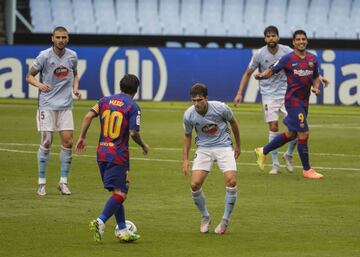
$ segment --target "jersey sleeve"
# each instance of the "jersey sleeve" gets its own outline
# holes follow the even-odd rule
[[[256,70],[259,66],[259,51],[255,52],[251,59],[250,64],[249,62],[248,68],[252,70]]]
[[[222,113],[222,117],[227,121],[230,121],[233,117],[233,113],[229,106],[224,103],[222,103],[223,109]]]
[[[44,65],[44,64],[46,61],[46,57],[44,53],[42,51],[36,58],[34,61],[32,66],[35,70],[40,71],[43,69]]]
[[[289,58],[289,55],[284,55],[284,56],[280,58],[281,59],[276,62],[275,62],[271,69],[273,73],[277,73],[283,69],[284,69]]]
[[[183,122],[184,132],[186,134],[190,134],[192,133],[193,125],[192,126],[190,119],[188,111],[187,113],[186,111],[183,118]]]
[[[88,111],[90,111],[96,114],[97,117],[99,115],[99,111],[100,107],[99,109],[100,103],[100,101],[99,101]]]
[[[141,112],[140,107],[136,106],[138,105],[133,105],[133,107],[130,112],[129,123],[129,129],[134,131],[138,131],[139,133],[140,129],[141,117]]]

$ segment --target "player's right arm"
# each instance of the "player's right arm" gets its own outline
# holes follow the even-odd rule
[[[183,171],[185,176],[189,174],[190,166],[189,155],[191,146],[192,134],[186,134],[185,132],[183,142]]]
[[[240,83],[238,91],[233,101],[235,106],[237,106],[241,103],[243,99],[242,100],[242,95],[244,90],[247,85],[250,78],[254,71],[255,70],[251,68],[247,68],[247,69],[243,75]]]
[[[79,138],[76,144],[75,151],[78,154],[80,154],[85,151],[86,147],[86,138],[87,132],[90,126],[92,121],[97,115],[95,112],[91,111],[89,111],[85,116],[83,120],[80,133]]]
[[[39,72],[38,70],[33,67],[32,66],[26,76],[26,81],[33,86],[37,87],[41,91],[46,92],[50,91],[50,86],[46,84],[42,83],[35,78],[35,77]]]

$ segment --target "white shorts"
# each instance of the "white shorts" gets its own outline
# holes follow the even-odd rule
[[[223,147],[219,148],[201,148],[197,149],[195,153],[195,157],[193,161],[192,170],[202,170],[210,172],[212,166],[215,160],[217,161],[218,167],[223,173],[227,171],[237,171],[237,166],[232,147]]]
[[[39,110],[38,108],[36,120],[37,120],[37,127],[38,131],[48,131],[52,132],[57,131],[74,130],[74,127],[72,110]]]
[[[278,121],[279,119],[279,115],[280,111],[282,113],[284,117],[287,116],[287,112],[284,103],[284,99],[272,99],[274,100],[268,99],[263,99],[262,104],[263,104],[264,118],[265,122]]]

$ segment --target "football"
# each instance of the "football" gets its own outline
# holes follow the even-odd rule
[[[135,225],[132,221],[127,220],[125,221],[126,225],[126,228],[127,226],[128,230],[134,233],[137,233],[137,229]],[[115,236],[118,236],[119,232],[119,229],[117,224],[115,227]]]

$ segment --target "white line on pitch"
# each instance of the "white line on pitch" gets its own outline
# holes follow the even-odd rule
[[[151,158],[146,158],[132,157],[131,160],[144,161],[166,162],[171,162],[182,163],[182,161],[180,160],[163,159]],[[335,167],[317,167],[316,165],[315,169],[328,170],[335,170],[356,171],[360,171],[360,168],[355,168]],[[33,154],[37,154],[37,151],[31,151],[17,150],[0,148],[0,152],[11,152],[16,153]],[[249,166],[257,166],[257,164],[253,163],[249,163],[239,162],[238,164],[242,166],[242,165]],[[86,155],[82,154],[84,155],[73,155],[77,157],[95,158],[95,155]],[[52,155],[59,155],[59,153],[49,153]],[[294,166],[297,168],[302,168],[302,166]],[[268,166],[272,166],[270,165],[265,165]],[[284,167],[283,165],[280,166]]]
[[[310,155],[321,156],[326,156],[345,157],[353,157],[360,158],[360,155],[354,154],[333,153],[310,153]],[[34,144],[14,143],[8,143],[0,142],[0,145],[11,146],[32,146],[36,147],[40,144]],[[157,147],[153,147],[155,148],[150,147],[150,150],[169,151],[181,151],[184,149],[180,148],[171,148]],[[249,153],[253,154],[255,152],[252,150],[243,150],[240,152],[245,153]],[[95,149],[98,147],[96,146],[88,145],[87,148]],[[60,145],[53,144],[52,146],[56,147],[60,147]],[[131,147],[132,150],[139,149],[136,147]],[[280,153],[284,153],[282,152],[280,151]],[[194,150],[196,149],[191,149]]]

